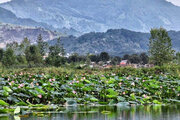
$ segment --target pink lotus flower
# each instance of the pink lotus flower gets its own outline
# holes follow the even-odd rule
[[[41,93],[40,95],[38,95],[39,98],[43,98],[42,97]]]
[[[53,79],[49,79],[50,83],[52,80]]]
[[[24,83],[20,84],[19,84],[18,88],[24,87]]]
[[[78,83],[79,83],[79,81],[75,81]]]
[[[144,82],[145,82],[145,80],[141,81]]]
[[[123,96],[124,95],[127,93],[123,92]]]
[[[119,85],[120,86],[123,84],[120,82]]]
[[[22,87],[24,87],[24,83],[23,83],[19,85]]]
[[[52,81],[55,81],[55,79],[52,79]]]
[[[143,97],[145,98],[149,97],[148,96],[144,94]]]
[[[9,85],[11,86],[12,84],[10,81]]]
[[[73,91],[74,94],[76,94],[76,91]]]

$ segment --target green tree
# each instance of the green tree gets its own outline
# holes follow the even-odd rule
[[[3,58],[4,50],[2,49],[0,49],[0,60],[1,62]]]
[[[59,56],[60,52],[60,49],[56,46],[50,46],[49,49],[49,56]]]
[[[100,56],[98,55],[92,55],[94,54],[88,56],[92,62],[99,62],[100,60]]]
[[[106,52],[101,52],[100,57],[101,60],[104,61],[104,62],[109,60],[110,58],[109,54]]]
[[[43,41],[42,35],[40,33],[37,39],[37,44],[39,48],[40,52],[41,55],[44,56],[46,54],[48,46],[48,43]]]
[[[138,54],[132,54],[129,59],[130,62],[133,63],[137,64],[141,62],[141,59]]]
[[[140,55],[141,63],[143,64],[147,64],[149,59],[148,55],[145,53],[141,53]]]
[[[15,41],[14,41],[11,43],[6,44],[6,48],[8,49],[9,48],[13,50],[15,52],[13,53],[17,55],[19,53],[18,49],[19,51],[19,44]]]
[[[117,56],[116,56],[112,58],[111,63],[114,65],[116,65],[120,63],[121,61],[121,57]]]
[[[69,57],[69,62],[75,62],[73,63],[77,62],[80,62],[79,55],[78,53],[74,53],[70,56]]]
[[[129,60],[130,59],[130,55],[126,54],[123,56],[123,60]]]
[[[4,53],[2,61],[3,66],[9,67],[15,64],[16,64],[16,55],[15,57],[13,49],[9,48],[8,47]]]
[[[27,61],[25,56],[23,55],[17,55],[16,57],[18,64],[27,64]]]
[[[26,48],[31,45],[30,42],[30,41],[26,36],[19,46],[19,55],[24,55],[25,53]]]
[[[40,53],[40,51],[38,47],[34,45],[30,45],[32,46],[27,47],[25,51],[25,53],[26,59],[29,64],[30,67],[32,64],[37,64],[35,65],[40,64],[42,64],[42,57]]]
[[[178,64],[180,64],[180,52],[176,53],[176,59]]]
[[[59,37],[57,40],[57,43],[54,45],[49,47],[49,54],[45,61],[46,61],[47,64],[52,65],[58,67],[63,64],[65,64],[66,61],[64,56],[65,54],[65,49],[63,48],[63,44],[61,44],[61,41]]]
[[[168,34],[168,33],[165,29],[161,28],[159,29],[152,29],[151,32],[151,36],[149,40],[149,51],[150,61],[156,65],[162,66],[163,64],[168,63],[173,59],[174,50],[172,50],[172,46],[171,39]]]
[[[61,40],[59,36],[59,38],[57,40],[56,48],[59,49],[61,57],[62,56],[66,55],[65,54],[65,49],[64,48]]]

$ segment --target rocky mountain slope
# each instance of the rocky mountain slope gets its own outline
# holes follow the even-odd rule
[[[52,26],[57,29],[63,29],[61,28],[72,29],[84,33],[95,31],[105,31],[108,29],[123,28],[132,30],[136,31],[149,32],[150,29],[154,27],[158,27],[162,26],[169,30],[180,30],[180,7],[176,6],[165,0],[12,0],[11,2],[0,4],[0,6],[4,8],[9,10],[19,17],[24,18],[29,18],[33,20],[41,23],[45,23]]]
[[[20,42],[26,37],[28,37],[30,39],[31,43],[34,43],[37,39],[37,37],[40,33],[45,41],[46,41],[55,39],[59,34],[60,36],[59,32],[58,34],[48,30],[46,30],[42,28],[26,27],[14,25],[0,23],[0,48],[5,47],[6,44],[14,41],[19,42]]]
[[[15,14],[8,10],[0,7],[0,22],[2,23],[6,23],[19,25],[24,26],[35,27],[35,26],[44,28],[48,29],[52,29],[54,28],[44,23],[37,22],[29,18],[21,18],[16,16]]]

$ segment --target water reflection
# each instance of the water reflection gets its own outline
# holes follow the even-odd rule
[[[62,111],[60,111],[56,113],[47,113],[43,114],[46,116],[42,117],[39,117],[31,115],[27,118],[21,118],[21,120],[180,120],[180,105],[173,105],[165,106],[155,105],[153,106],[131,106],[133,107],[126,106],[122,107],[114,106],[86,106],[70,107],[62,108]]]

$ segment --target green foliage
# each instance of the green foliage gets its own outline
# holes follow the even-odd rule
[[[11,104],[21,105],[34,104],[47,104],[49,100],[53,104],[64,104],[67,100],[76,101],[78,103],[85,104],[93,102],[94,103],[104,103],[112,105],[117,103],[121,106],[121,103],[136,104],[158,104],[176,102],[180,98],[180,93],[179,76],[165,73],[167,68],[157,67],[156,68],[146,69],[139,69],[127,68],[113,69],[104,71],[102,70],[88,72],[84,70],[75,70],[71,72],[65,71],[61,71],[57,72],[58,68],[46,69],[39,69],[40,71],[35,70],[37,69],[32,69],[32,72],[24,70],[22,72],[18,72],[14,73],[10,72],[10,74],[2,75],[4,79],[0,79],[0,84],[3,84],[4,87],[0,88],[0,97],[4,100]],[[167,71],[168,72],[172,71],[175,68],[172,68]],[[73,102],[67,102],[68,105]],[[160,71],[159,75],[156,74]]]
[[[149,58],[147,54],[146,53],[142,53],[140,54],[134,54],[130,55],[126,54],[123,56],[123,60],[128,60],[131,62],[129,63],[138,64],[147,64],[149,62]]]
[[[49,55],[46,59],[46,61],[45,59],[46,64],[58,67],[64,64],[65,64],[66,61],[64,55],[65,55],[65,51],[62,44],[61,43],[60,38],[58,38],[57,43],[56,45],[52,46],[49,47]]]
[[[9,104],[2,100],[0,100],[0,106],[8,106]]]
[[[0,63],[2,61],[4,53],[4,50],[2,49],[0,49]]]
[[[149,62],[149,58],[147,54],[145,53],[141,53],[140,55],[141,63],[143,64],[147,64]]]
[[[14,51],[10,48],[8,48],[4,53],[2,61],[2,64],[7,67],[9,67],[15,64],[16,64],[16,56],[14,55]]]
[[[173,58],[174,51],[172,50],[172,46],[171,39],[168,35],[168,33],[165,29],[162,28],[158,29],[152,29],[151,32],[151,36],[149,42],[149,51],[151,63],[152,61],[154,64],[162,66],[164,64],[171,62]]]
[[[11,92],[13,91],[8,87],[6,86],[3,86],[3,90],[10,93]]]
[[[21,111],[19,106],[15,108],[17,109],[14,110],[14,114],[19,114],[20,112]]]
[[[100,60],[103,61],[108,61],[110,58],[109,54],[106,52],[101,52],[100,56]]]
[[[38,47],[34,45],[30,45],[32,46],[27,47],[25,51],[26,60],[27,60],[29,64],[30,66],[32,62],[34,64],[38,64],[42,63],[42,56],[41,55]]]
[[[141,58],[138,56],[140,55],[134,54],[132,55],[131,55],[129,59],[130,63],[134,63],[137,64],[141,62]]]
[[[180,65],[180,52],[176,53],[176,59],[178,64]]]
[[[27,62],[26,57],[22,55],[18,55],[17,57],[16,55],[17,62],[20,64],[27,64]]]
[[[40,33],[37,39],[37,45],[40,51],[41,56],[44,56],[46,53],[48,49],[48,43],[43,41],[43,39]]]

